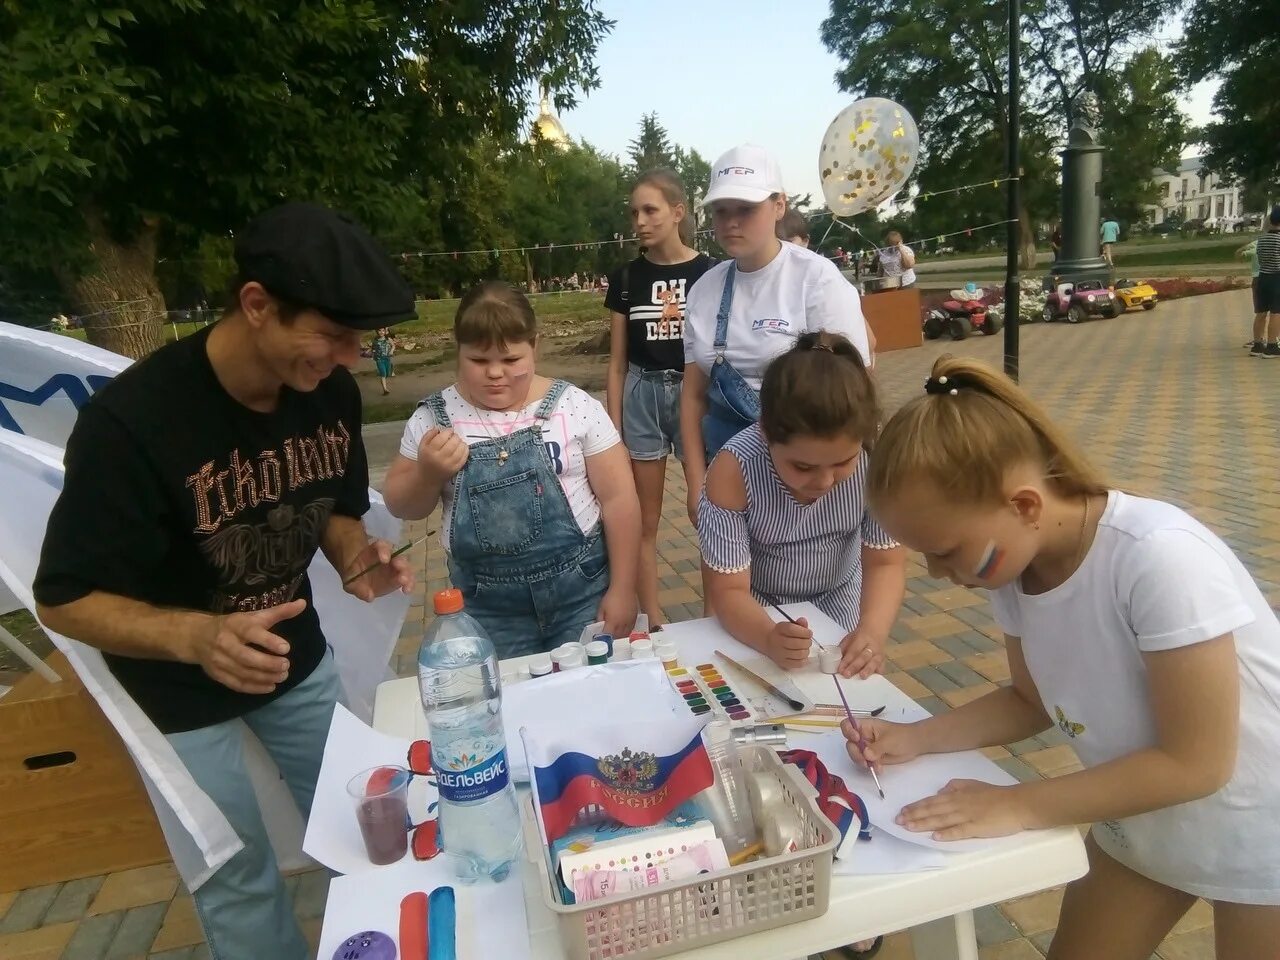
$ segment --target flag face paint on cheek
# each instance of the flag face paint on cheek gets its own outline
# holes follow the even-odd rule
[[[981,580],[987,579],[995,573],[1005,556],[1004,551],[999,548],[994,540],[990,540],[983,552],[978,565],[974,571],[974,576]]]

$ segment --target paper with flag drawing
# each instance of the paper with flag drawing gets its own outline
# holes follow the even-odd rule
[[[584,807],[595,806],[614,819],[629,826],[651,826],[684,801],[712,785],[713,773],[701,734],[706,719],[691,716],[672,715],[645,723],[609,726],[583,726],[574,731],[540,731],[526,727],[521,730],[532,775],[532,785],[545,841],[561,837]]]

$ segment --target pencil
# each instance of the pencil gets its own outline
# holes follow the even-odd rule
[[[384,564],[380,561],[369,566],[348,578],[342,581],[342,586],[346,586],[379,568]],[[389,560],[396,558],[418,544],[422,543],[431,534],[429,533],[416,540],[405,544],[399,547],[391,553]]]

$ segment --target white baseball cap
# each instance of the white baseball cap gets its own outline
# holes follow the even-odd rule
[[[705,207],[719,200],[733,199],[756,203],[766,200],[772,195],[784,193],[780,168],[773,156],[762,147],[752,144],[743,144],[728,151],[719,157],[713,165],[707,194],[700,204]]]

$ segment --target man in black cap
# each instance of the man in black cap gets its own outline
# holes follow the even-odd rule
[[[244,846],[192,893],[214,957],[301,959],[309,955],[284,889],[241,752],[244,722],[276,760],[304,816],[308,815],[338,688],[337,674],[313,605],[307,569],[318,547],[344,577],[377,566],[346,589],[364,601],[413,584],[406,560],[391,560],[389,543],[368,540],[361,519],[369,505],[359,389],[347,368],[359,357],[360,333],[412,317],[413,292],[363,228],[320,205],[291,203],[270,211],[252,222],[236,244],[237,273],[227,310],[217,324],[163,348],[117,377],[83,408],[66,447],[64,488],[50,518],[34,588],[41,620],[53,630],[98,648],[118,681],[167,738],[190,772],[239,834]]]

